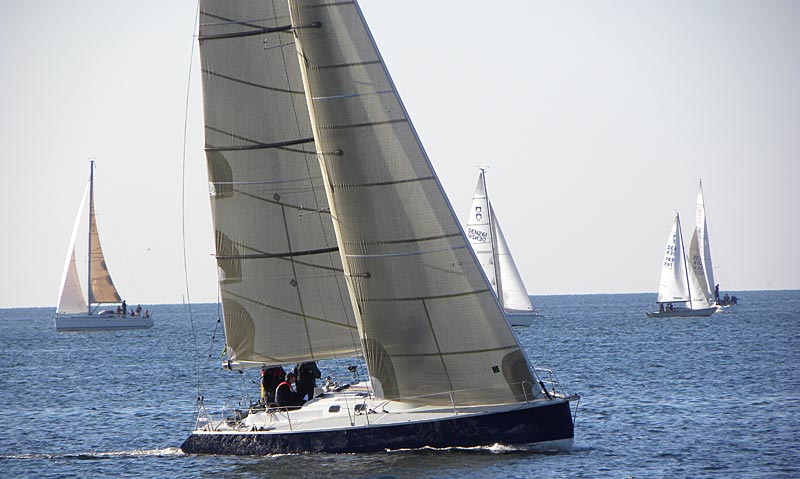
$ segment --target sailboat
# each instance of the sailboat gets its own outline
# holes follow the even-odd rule
[[[649,317],[684,317],[709,316],[715,312],[716,308],[707,302],[702,293],[700,282],[702,271],[702,265],[700,265],[700,275],[694,264],[692,268],[688,267],[685,254],[679,214],[677,213],[668,237],[661,273],[657,302],[659,306],[659,311],[645,313]]]
[[[203,82],[206,152],[227,352],[226,369],[243,369],[330,359],[363,358],[370,379],[349,384],[328,383],[299,409],[252,406],[221,417],[208,411],[200,394],[195,428],[180,448],[187,453],[254,455],[305,452],[366,452],[408,448],[477,446],[504,443],[566,449],[573,441],[573,415],[568,396],[550,371],[535,370],[502,312],[413,127],[356,2],[288,1],[239,2],[201,0],[199,39]]]
[[[485,169],[481,168],[478,181],[473,198],[472,206],[466,228],[469,241],[503,309],[508,320],[512,326],[530,326],[540,315],[534,308],[512,256],[494,209],[489,200],[485,177]]]
[[[702,272],[698,272],[699,282],[707,302],[718,305],[718,309],[738,303],[738,298],[726,296],[721,299],[719,295],[719,286],[715,283],[709,238],[707,217],[701,179],[699,187],[696,204],[696,226],[690,250],[690,257],[692,265],[697,268],[702,267]]]
[[[100,241],[95,212],[94,199],[94,160],[90,164],[90,172],[89,181],[84,192],[73,228],[68,250],[57,303],[56,313],[54,319],[56,331],[114,330],[147,329],[153,326],[153,319],[149,312],[142,313],[140,309],[132,315],[128,314],[126,304],[119,295],[107,267]],[[88,245],[87,249],[86,290],[82,287],[76,262],[76,248],[78,241],[78,235],[82,220],[88,216]],[[119,305],[120,311],[113,309],[99,309],[103,306],[109,304]],[[85,206],[88,198],[88,210]]]

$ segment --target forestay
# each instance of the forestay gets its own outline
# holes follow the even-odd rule
[[[533,378],[525,357],[479,267],[395,89],[358,7],[352,2],[291,1],[291,11],[318,153],[321,161],[343,261],[373,387],[378,397],[436,405],[497,404],[531,399]]]
[[[316,154],[286,0],[257,2],[202,0],[200,10],[200,44],[204,99],[206,152],[220,286],[229,360],[245,367],[357,355],[359,342]]]

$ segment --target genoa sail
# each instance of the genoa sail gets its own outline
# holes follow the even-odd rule
[[[700,237],[699,232],[696,228],[692,235],[688,256],[689,265],[688,269],[689,275],[689,286],[691,294],[691,309],[702,309],[709,308],[713,303],[713,292],[708,290],[707,276],[704,267],[700,250]]]
[[[200,9],[200,46],[203,86],[207,169],[215,235],[216,253],[229,363],[245,367],[352,356],[360,353],[360,342],[351,306],[313,137],[287,2],[234,2],[203,0]]]
[[[534,379],[526,357],[498,305],[405,110],[358,6],[354,2],[291,1],[291,14],[313,133],[352,303],[373,388],[378,397],[414,403],[449,406],[511,403],[531,399]]]
[[[665,250],[661,273],[657,302],[660,303],[686,303],[690,302],[688,283],[688,277],[686,269],[683,242],[681,234],[680,217],[676,212],[675,220],[669,234]]]
[[[521,277],[512,256],[495,211],[488,199],[485,180],[485,172],[481,170],[475,191],[466,231],[470,244],[475,252],[478,260],[504,309],[508,311],[519,311],[530,312],[534,310]]]

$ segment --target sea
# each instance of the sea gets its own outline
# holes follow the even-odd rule
[[[494,478],[800,478],[800,291],[739,291],[740,304],[707,318],[649,319],[644,313],[654,308],[655,294],[561,295],[532,297],[544,316],[532,327],[514,329],[535,367],[553,368],[565,389],[582,395],[577,408],[574,446],[570,451],[544,452],[502,445],[463,449],[389,451],[375,454],[303,454],[250,457],[184,455],[178,448],[193,428],[198,395],[216,415],[235,408],[241,396],[258,396],[258,372],[230,372],[220,369],[225,340],[217,304],[147,306],[155,312],[155,327],[145,331],[55,333],[51,308],[0,309],[2,367],[0,373],[0,477],[82,478],[97,477],[185,478]],[[343,382],[353,380],[344,363],[320,362],[324,374]]]

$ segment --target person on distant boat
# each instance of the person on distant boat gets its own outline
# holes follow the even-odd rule
[[[719,289],[719,284],[716,284],[715,287],[715,302],[719,303],[720,302]]]
[[[135,310],[135,314],[137,317],[141,315],[141,311],[142,311],[141,305],[137,305],[136,309]]]
[[[286,374],[285,380],[279,384],[275,391],[275,402],[278,406],[288,408],[299,408],[303,403],[303,401],[299,399],[296,392],[291,388],[296,382],[296,374],[293,370]]]
[[[125,300],[122,300],[121,306],[122,312],[123,317],[126,317],[127,313],[127,304]]]
[[[276,401],[275,397],[276,393],[276,389],[284,380],[286,373],[284,369],[279,365],[267,368],[265,366],[261,371],[261,399],[264,404],[274,404]]]
[[[145,310],[144,313],[143,317],[145,318],[149,318],[150,316],[149,310]]]
[[[122,314],[122,310],[120,306],[117,306],[116,311],[116,315],[119,316]]]
[[[659,305],[659,310],[662,314],[665,310],[664,305],[665,304],[661,303]]]
[[[667,308],[669,312],[674,310],[674,307],[672,303],[669,303]]]
[[[728,293],[725,293],[724,297],[723,295],[723,300],[724,304],[728,304],[730,300],[730,295],[729,297]]]
[[[297,364],[296,369],[298,375],[296,387],[298,398],[304,402],[313,399],[315,387],[316,387],[316,379],[321,379],[321,373],[317,366],[316,362],[312,361]]]

